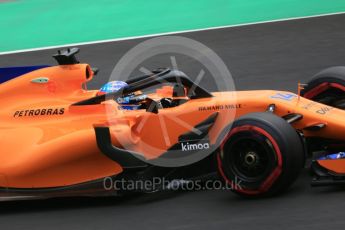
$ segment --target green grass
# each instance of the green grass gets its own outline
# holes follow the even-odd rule
[[[238,24],[295,17],[307,16],[345,11],[345,0],[229,0],[96,0],[20,0],[11,2],[0,3],[0,52],[24,49],[109,39],[177,31]]]

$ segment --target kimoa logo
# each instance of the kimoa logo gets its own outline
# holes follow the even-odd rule
[[[209,143],[203,143],[189,144],[188,142],[186,143],[181,143],[181,145],[182,151],[186,151],[201,150],[209,149],[210,147]]]

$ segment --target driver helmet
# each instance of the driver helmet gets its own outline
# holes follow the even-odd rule
[[[139,108],[141,106],[135,103],[146,99],[147,95],[139,95],[139,96],[134,93],[130,94],[129,94],[124,97],[120,97],[115,100],[118,104],[122,105],[121,108],[127,110],[135,110]],[[121,81],[114,81],[106,83],[103,87],[102,85],[102,87],[97,94],[98,95],[103,95],[109,93],[117,92],[123,88],[128,86],[129,85],[125,82]]]
[[[122,81],[111,81],[102,86],[97,95],[104,95],[104,94],[116,92],[123,88],[128,86],[128,84],[126,82]]]

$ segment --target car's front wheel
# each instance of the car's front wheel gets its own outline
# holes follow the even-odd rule
[[[345,108],[345,66],[337,66],[336,67],[332,67],[324,70],[314,76],[307,84],[304,90],[301,91],[301,96],[311,100],[344,110]]]
[[[303,167],[304,161],[304,153],[302,141],[298,134],[291,125],[281,118],[272,114],[268,113],[254,113],[243,116],[234,122],[229,133],[227,134],[220,147],[219,155],[217,156],[219,173],[229,188],[237,194],[248,197],[257,197],[270,196],[281,192],[287,189],[295,180]]]

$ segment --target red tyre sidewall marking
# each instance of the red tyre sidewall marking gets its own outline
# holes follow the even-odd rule
[[[345,87],[343,85],[336,83],[332,83],[326,82],[324,83],[323,83],[314,88],[310,91],[305,94],[304,97],[309,99],[314,97],[327,90],[328,89],[333,87],[334,88],[341,89],[339,90],[345,91]]]
[[[249,125],[245,125],[243,126],[237,127],[230,131],[230,132],[225,138],[220,147],[221,148],[221,152],[223,152],[224,146],[231,136],[241,131],[255,131],[263,135],[267,138],[269,139],[273,146],[277,157],[278,165],[261,185],[259,189],[257,190],[248,190],[236,188],[240,186],[238,186],[226,176],[222,167],[221,157],[218,153],[217,159],[218,165],[218,169],[221,175],[228,184],[237,191],[248,195],[254,195],[262,193],[268,191],[268,190],[278,178],[282,172],[282,162],[283,164],[282,156],[281,152],[277,143],[271,135],[267,132],[261,128],[254,126]]]
[[[328,89],[329,88],[329,84],[330,83],[327,82],[323,83],[317,86],[305,94],[304,97],[310,99],[308,98],[312,98]]]
[[[345,91],[345,86],[342,85],[337,83],[330,83],[330,86],[336,88],[341,89],[339,90]]]

